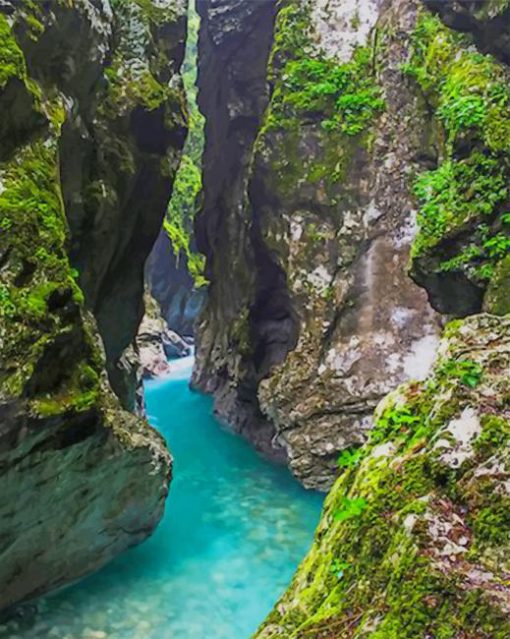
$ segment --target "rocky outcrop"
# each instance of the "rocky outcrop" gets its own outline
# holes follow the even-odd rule
[[[471,40],[444,27],[439,19],[429,14],[421,16],[412,40],[411,54],[407,67],[409,74],[419,88],[441,134],[436,140],[434,165],[415,180],[415,190],[419,203],[418,220],[420,230],[413,247],[411,275],[428,290],[433,305],[441,311],[460,317],[478,312],[482,309],[497,313],[508,312],[508,298],[504,290],[509,268],[510,240],[509,192],[510,166],[509,144],[510,136],[510,97],[508,67],[489,55],[482,55],[474,49]],[[479,8],[473,15],[480,16]],[[477,35],[480,27],[475,25]]]
[[[145,313],[139,328],[136,341],[141,367],[142,378],[153,378],[166,375],[172,370],[167,359],[175,359],[191,355],[193,347],[176,333],[168,329],[165,321],[161,315],[159,305],[147,291],[144,298]]]
[[[260,242],[257,261],[266,271],[267,298],[272,300],[273,306],[266,316],[269,322],[275,317],[271,353],[266,352],[261,340],[260,356],[257,360],[250,356],[252,342],[247,310],[255,296],[255,277],[258,269],[253,254],[253,235],[256,231],[250,214],[244,207],[245,190],[255,141],[269,97],[266,79],[276,8],[275,0],[251,2],[197,0],[197,8],[202,20],[199,41],[199,107],[206,117],[205,137],[206,143],[203,158],[203,207],[196,222],[197,249],[207,257],[206,277],[210,282],[206,306],[197,323],[198,349],[192,384],[207,392],[215,393],[215,411],[235,429],[251,439],[257,447],[274,456],[282,454],[272,446],[274,429],[260,411],[257,395],[258,384],[273,361],[280,361],[288,349],[288,341],[294,344],[296,330],[287,299],[284,273],[271,257],[268,249]]]
[[[130,347],[142,314],[143,264],[161,225],[185,132],[178,68],[182,59],[185,22],[183,2],[170,7],[156,1],[111,2],[82,0],[45,3],[3,0],[0,4],[0,406],[0,581],[0,609],[73,581],[103,565],[117,553],[149,536],[161,517],[168,488],[171,459],[162,439],[143,421],[122,409],[111,389],[105,371],[125,406],[135,406],[136,365]],[[130,362],[132,381],[119,367]]]
[[[146,264],[146,280],[152,295],[160,305],[162,315],[170,329],[181,335],[192,336],[194,332],[194,324],[205,298],[205,287],[197,288],[188,268],[186,256],[181,254],[177,261],[169,236],[163,229],[160,233]]]
[[[493,314],[478,314],[451,322],[446,328],[432,373],[423,381],[405,383],[379,403],[367,445],[346,449],[337,460],[342,473],[328,497],[312,550],[300,566],[288,590],[258,632],[256,639],[297,639],[325,637],[395,639],[435,637],[505,639],[509,634],[510,603],[508,549],[510,541],[509,498],[510,439],[509,386],[510,341],[508,255],[506,129],[510,120],[507,69],[484,51],[491,50],[501,59],[506,30],[496,14],[505,15],[507,3],[424,2],[437,10],[444,22],[464,31],[473,30],[473,39],[447,29],[438,17],[414,3],[387,2],[377,26],[378,41],[398,59],[402,77],[394,82],[407,101],[406,87],[430,116],[420,164],[416,164],[411,184],[417,203],[418,230],[411,248],[411,275],[426,288],[433,305],[440,311],[465,316],[486,307]],[[499,29],[490,42],[482,34],[490,25]],[[392,41],[404,44],[401,50],[393,48]]]
[[[447,329],[433,373],[425,382],[405,385],[386,398],[377,410],[376,423],[368,444],[355,455],[343,457],[345,471],[329,495],[312,550],[299,569],[289,589],[257,634],[257,639],[278,637],[296,639],[327,637],[389,639],[411,639],[430,637],[449,637],[505,639],[510,633],[509,545],[510,465],[510,414],[509,409],[510,319],[481,315],[452,323]]]
[[[136,339],[136,343],[139,355],[142,377],[148,379],[158,377],[169,373],[170,369],[164,347],[163,341],[166,328],[165,322],[159,313],[159,310],[155,301],[146,293],[144,301],[145,313],[139,328]]]
[[[416,86],[407,81],[400,67],[409,47],[417,10],[416,2],[306,2],[279,2],[268,71],[262,66],[267,57],[267,42],[258,35],[254,49],[247,36],[266,20],[265,31],[273,24],[261,14],[244,23],[244,9],[226,2],[201,4],[204,17],[201,47],[200,101],[207,118],[204,183],[205,205],[197,229],[200,248],[208,257],[209,298],[200,322],[195,384],[216,395],[216,408],[234,427],[267,450],[279,446],[288,458],[292,470],[306,486],[327,489],[334,479],[339,451],[362,443],[372,424],[371,413],[382,397],[406,378],[423,378],[432,362],[439,325],[425,295],[407,275],[407,263],[416,225],[412,173],[425,170],[434,160],[435,125]],[[244,49],[257,59],[243,69]],[[234,181],[230,159],[241,166]],[[229,41],[236,42],[235,57],[229,55]],[[272,90],[269,102],[265,91],[268,80]],[[265,3],[255,3],[261,13]]]

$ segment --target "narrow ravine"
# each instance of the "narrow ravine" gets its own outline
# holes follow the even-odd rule
[[[121,556],[102,571],[79,584],[41,602],[35,618],[30,615],[1,627],[0,638],[16,639],[249,639],[284,590],[297,566],[310,546],[321,508],[322,496],[303,489],[285,468],[273,465],[258,456],[245,440],[220,428],[212,415],[212,399],[190,391],[188,384],[193,357],[172,362],[172,376],[146,383],[146,399],[150,422],[165,435],[174,455],[174,477],[165,518],[151,539]]]

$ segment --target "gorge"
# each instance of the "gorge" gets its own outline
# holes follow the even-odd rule
[[[510,2],[499,0],[196,0],[196,11],[181,0],[0,0],[0,509],[0,637],[82,639],[131,638],[286,639],[507,639],[510,635],[510,189]],[[158,330],[165,323],[188,338],[194,332],[195,358],[166,361]],[[139,366],[145,343],[161,354],[162,367]],[[328,493],[310,552],[322,498]]]

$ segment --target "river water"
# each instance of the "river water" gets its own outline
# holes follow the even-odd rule
[[[242,439],[221,428],[212,415],[211,398],[189,391],[188,383],[192,365],[192,357],[172,362],[172,376],[146,383],[146,401],[150,421],[167,439],[174,455],[174,476],[164,519],[154,535],[146,542],[120,556],[99,573],[52,597],[45,598],[34,621],[18,622],[0,628],[0,639],[209,639],[249,639],[282,593],[311,543],[322,505],[322,496],[303,489],[286,470],[263,459]]]

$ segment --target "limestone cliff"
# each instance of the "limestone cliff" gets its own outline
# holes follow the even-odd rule
[[[258,256],[254,257],[254,237],[258,227],[244,203],[254,145],[269,97],[266,79],[276,9],[275,0],[251,2],[197,0],[197,7],[201,20],[199,43],[199,105],[206,118],[203,164],[203,206],[196,223],[196,240],[199,251],[207,256],[206,277],[210,282],[207,304],[197,323],[198,353],[192,382],[201,389],[215,394],[217,413],[268,453],[279,454],[272,446],[273,428],[260,412],[257,395],[258,383],[273,361],[279,361],[288,349],[288,341],[295,341],[295,324],[289,307],[284,274],[263,243],[257,243]],[[247,309],[255,298],[255,274],[259,268],[264,270],[268,301],[273,307],[260,315],[259,333],[271,325],[271,352],[266,352],[262,339],[259,359],[251,358],[252,340]]]
[[[492,314],[477,314],[448,324],[432,372],[425,381],[404,384],[378,404],[374,427],[365,446],[343,452],[338,461],[342,474],[329,495],[312,550],[298,570],[288,590],[256,635],[257,639],[277,637],[296,639],[327,637],[389,639],[444,638],[459,639],[504,639],[510,635],[509,547],[510,541],[509,497],[510,441],[509,385],[510,341],[508,258],[510,250],[507,131],[510,120],[507,59],[509,26],[506,2],[423,2],[432,12],[415,2],[386,2],[376,28],[377,38],[390,51],[396,41],[405,44],[398,54],[400,78],[395,77],[396,86],[409,88],[430,118],[423,167],[416,166],[410,180],[416,201],[418,230],[411,247],[411,275],[425,288],[436,310],[463,317],[487,308]]]
[[[0,5],[0,488],[2,495],[0,510],[0,609],[70,582],[103,565],[113,555],[148,536],[161,518],[170,474],[170,457],[160,437],[144,422],[122,409],[105,373],[125,406],[135,407],[135,385],[122,368],[143,312],[143,263],[159,231],[185,135],[182,91],[178,73],[183,53],[185,10],[183,1],[169,5],[155,0],[56,0],[48,3],[3,0]]]
[[[330,493],[312,550],[300,567],[290,587],[256,636],[260,639],[282,637],[286,639],[325,638],[418,639],[446,637],[454,639],[505,639],[510,636],[509,535],[510,414],[509,410],[510,320],[481,314],[448,326],[434,371],[425,382],[406,384],[387,397],[378,409],[376,423],[369,442],[358,455],[345,458],[345,472]]]
[[[367,2],[301,2],[256,3],[260,15],[244,17],[252,3],[202,2],[202,70],[199,79],[201,106],[207,118],[204,182],[205,202],[197,233],[207,258],[211,292],[199,328],[198,362],[194,379],[198,386],[216,394],[216,409],[242,433],[268,451],[277,447],[284,452],[294,473],[307,486],[327,489],[334,479],[339,451],[362,443],[372,423],[371,414],[380,399],[405,379],[424,377],[431,363],[439,325],[425,295],[407,275],[407,264],[415,227],[416,205],[411,175],[434,162],[435,124],[417,88],[402,75],[401,64],[409,47],[416,4]],[[255,30],[274,28],[269,41]],[[242,56],[250,56],[248,71]]]

